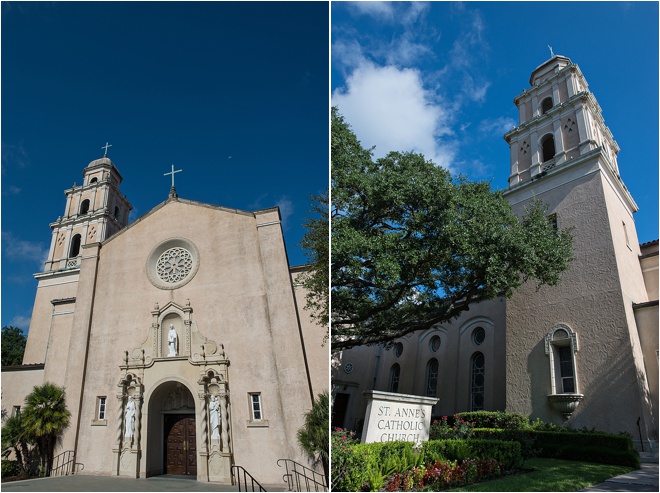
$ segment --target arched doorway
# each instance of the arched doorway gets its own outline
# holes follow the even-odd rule
[[[182,475],[197,477],[198,448],[197,443],[197,427],[195,409],[195,401],[191,392],[182,382],[170,381],[162,384],[156,388],[149,399],[148,406],[147,463],[147,476],[163,474]]]
[[[197,451],[196,440],[195,419],[195,415],[179,414],[164,414],[164,455],[163,460],[164,474],[183,475],[197,475]]]

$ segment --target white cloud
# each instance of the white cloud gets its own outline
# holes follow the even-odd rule
[[[23,329],[26,333],[29,328],[31,317],[27,316],[17,315],[10,321],[9,325]]]
[[[394,16],[394,8],[395,4],[391,2],[371,1],[368,2],[364,1],[362,2],[351,2],[347,5],[355,14],[371,16],[383,20],[391,20]]]
[[[448,123],[451,118],[451,110],[437,101],[436,95],[424,88],[419,71],[415,69],[401,69],[391,66],[380,67],[372,64],[364,63],[347,78],[346,86],[334,91],[332,101],[350,124],[365,148],[376,146],[374,157],[381,157],[392,151],[411,151],[423,153],[427,159],[432,159],[436,164],[449,167],[455,153],[455,146],[439,143],[438,138],[452,133]]]
[[[286,197],[281,197],[276,203],[280,210],[280,212],[283,228],[286,228],[288,225],[288,220],[294,212],[294,205],[292,201]]]
[[[42,269],[44,263],[47,259],[49,249],[41,243],[27,241],[18,239],[10,232],[1,232],[2,246],[2,253],[10,259],[34,261]]]
[[[509,117],[502,117],[504,116],[492,119],[486,119],[480,122],[479,127],[479,132],[488,136],[500,137],[510,130],[516,125],[516,121]]]

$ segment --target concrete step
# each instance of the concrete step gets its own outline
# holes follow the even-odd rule
[[[641,463],[656,463],[656,465],[659,461],[659,458],[657,450],[653,452],[640,452],[640,459]]]

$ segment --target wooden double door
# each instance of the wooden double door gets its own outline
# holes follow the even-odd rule
[[[195,419],[194,415],[186,414],[164,414],[164,473],[176,475],[197,475],[196,452],[196,432]]]

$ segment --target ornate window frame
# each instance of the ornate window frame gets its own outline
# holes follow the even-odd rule
[[[200,256],[196,245],[186,238],[176,237],[167,239],[157,245],[152,250],[148,256],[146,264],[146,271],[149,281],[156,287],[160,289],[169,290],[176,289],[183,286],[192,280],[195,276],[198,270],[200,262]],[[183,276],[177,280],[171,280],[163,278],[159,271],[159,262],[162,262],[161,255],[173,249],[183,249],[189,257],[191,262]]]
[[[577,334],[568,324],[559,323],[552,326],[544,338],[545,354],[549,357],[551,386],[551,394],[547,395],[550,403],[566,420],[571,416],[584,396],[579,393],[579,382],[575,355],[579,349]],[[570,360],[572,376],[562,376],[562,371],[560,359],[560,351],[565,353],[566,348],[570,348]],[[564,379],[572,379],[572,392],[564,392]],[[563,337],[561,332],[565,333]]]

